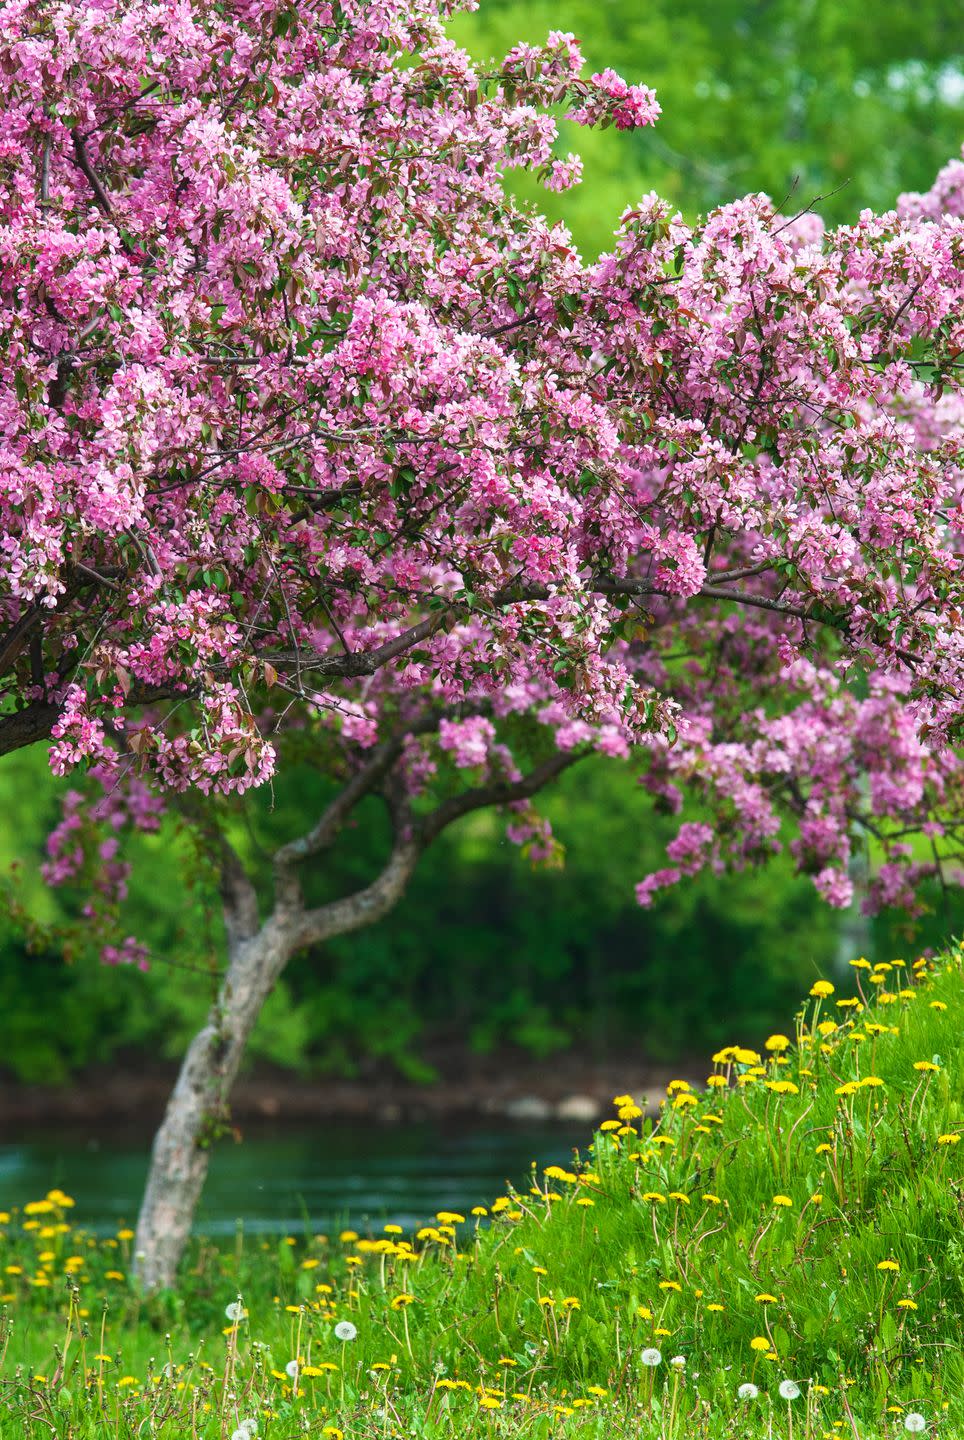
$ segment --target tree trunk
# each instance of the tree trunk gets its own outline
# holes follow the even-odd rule
[[[270,919],[258,933],[233,946],[228,971],[205,1027],[195,1036],[186,1054],[153,1147],[149,1172],[136,1230],[135,1270],[146,1290],[171,1287],[190,1232],[193,1217],[208,1170],[209,1144],[226,1112],[227,1101],[249,1037],[263,1005],[293,950],[290,931]]]
[[[227,1103],[249,1037],[263,1005],[293,952],[376,922],[398,902],[413,871],[420,848],[409,839],[397,845],[380,875],[368,886],[354,894],[308,912],[301,908],[298,892],[287,888],[283,872],[279,878],[273,915],[258,929],[256,895],[235,859],[227,856],[221,880],[230,967],[205,1028],[191,1041],[155,1141],[135,1238],[135,1269],[146,1291],[173,1286],[208,1169],[208,1144],[227,1112]]]

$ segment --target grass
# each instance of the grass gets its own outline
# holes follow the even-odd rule
[[[198,1241],[175,1293],[144,1298],[129,1279],[131,1233],[100,1242],[74,1227],[70,1199],[59,1191],[1,1219],[0,1432],[4,1439],[154,1436],[161,1440],[241,1440],[248,1419],[261,1437],[493,1437],[685,1437],[856,1437],[964,1433],[964,1102],[962,957],[959,947],[932,962],[854,969],[856,995],[839,997],[819,981],[784,1036],[772,1036],[761,1056],[734,1046],[717,1054],[704,1092],[675,1081],[655,1123],[626,1095],[572,1167],[533,1172],[531,1188],[499,1197],[465,1216],[442,1213],[414,1234],[303,1236],[223,1248]]]

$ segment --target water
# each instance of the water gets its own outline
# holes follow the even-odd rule
[[[540,1166],[571,1162],[573,1145],[587,1143],[587,1127],[525,1125],[451,1128],[427,1122],[393,1126],[327,1125],[294,1128],[274,1126],[247,1129],[243,1144],[223,1140],[212,1152],[210,1173],[198,1212],[197,1232],[212,1235],[233,1234],[240,1218],[247,1232],[282,1233],[322,1230],[346,1223],[360,1229],[392,1222],[411,1227],[444,1208],[466,1213],[474,1205],[488,1203],[510,1183],[527,1186],[530,1162],[537,1160]],[[75,1130],[68,1133],[37,1132],[24,1144],[0,1144],[0,1209],[22,1204],[59,1185],[76,1200],[71,1219],[89,1230],[105,1234],[134,1219],[147,1168],[148,1137],[118,1133],[84,1135]]]

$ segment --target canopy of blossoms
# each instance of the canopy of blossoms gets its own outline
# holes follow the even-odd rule
[[[501,181],[511,167],[530,167],[553,189],[579,180],[579,160],[556,153],[557,117],[627,129],[656,123],[655,95],[607,71],[586,76],[574,37],[557,33],[483,70],[447,39],[440,0],[224,0],[8,0],[0,6],[0,678],[0,751],[52,735],[56,771],[87,767],[107,788],[98,821],[154,823],[163,793],[242,791],[269,778],[291,733],[328,736],[352,764],[401,727],[408,789],[426,789],[446,766],[511,776],[520,742],[630,756],[661,805],[699,797],[707,818],[684,823],[665,870],[641,883],[640,898],[696,869],[764,859],[790,816],[794,856],[829,901],[845,905],[854,826],[870,827],[883,850],[873,901],[908,903],[937,859],[921,858],[920,835],[949,854],[963,810],[957,753],[964,711],[960,374],[964,349],[964,165],[949,165],[931,191],[833,233],[754,194],[689,225],[652,195],[622,217],[610,254],[585,264],[565,231],[507,200]],[[50,850],[52,879],[77,873],[83,807],[74,795]],[[516,817],[515,838],[543,841],[529,813]]]

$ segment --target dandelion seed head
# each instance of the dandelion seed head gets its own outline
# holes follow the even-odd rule
[[[658,1366],[661,1362],[662,1358],[661,1352],[657,1349],[653,1348],[646,1348],[641,1352],[640,1359],[643,1365],[650,1367]]]
[[[781,1382],[779,1386],[779,1393],[782,1398],[788,1401],[792,1401],[800,1396],[800,1389],[796,1382],[788,1379]]]
[[[334,1328],[334,1334],[337,1339],[344,1342],[349,1342],[354,1340],[357,1336],[357,1327],[350,1321],[344,1320],[337,1323]]]
[[[757,1386],[751,1382],[745,1382],[738,1387],[737,1394],[739,1399],[744,1400],[748,1400],[757,1398],[759,1394],[759,1390]]]

